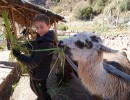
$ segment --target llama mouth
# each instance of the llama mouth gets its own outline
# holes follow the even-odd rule
[[[71,50],[70,48],[66,46],[64,50],[64,53],[70,57],[72,55]]]
[[[72,55],[71,50],[68,46],[63,45],[60,47],[58,48],[62,48],[65,54],[69,56],[71,56]]]
[[[64,53],[68,56],[70,57],[72,55],[71,50],[68,46],[63,44],[63,41],[59,41],[58,47],[64,49]]]

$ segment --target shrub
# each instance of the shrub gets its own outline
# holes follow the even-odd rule
[[[122,12],[130,10],[130,1],[126,0],[121,2],[120,1],[119,8],[121,12]]]
[[[95,0],[93,3],[93,5],[94,13],[97,14],[101,13],[104,9],[105,5],[106,6],[108,2],[108,0]]]
[[[94,4],[95,2],[95,5],[100,6],[105,6],[108,0],[95,0]]]
[[[89,6],[86,5],[86,3],[79,3],[81,4],[76,4],[78,5],[74,8],[73,13],[74,18],[83,20],[87,20],[90,19],[90,18],[93,13],[93,9]]]
[[[60,30],[66,31],[68,28],[68,26],[62,23],[60,23],[59,25],[58,23],[57,29]]]
[[[56,13],[61,13],[62,12],[62,8],[58,6],[55,7],[51,9]]]
[[[90,19],[92,12],[93,14],[93,9],[91,7],[87,7],[81,10],[81,19]]]
[[[116,1],[112,0],[114,1],[110,2],[110,4],[105,7],[104,12],[105,13],[107,14],[109,10],[110,11],[111,10],[117,12],[118,11],[122,12],[130,10],[130,1],[128,0],[120,0]]]
[[[59,3],[61,1],[59,0],[54,0],[57,2],[55,3]]]

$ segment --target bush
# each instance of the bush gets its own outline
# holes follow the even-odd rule
[[[93,7],[95,15],[96,14],[101,14],[99,13],[103,12],[105,6],[107,5],[108,1],[109,0],[95,0],[93,3]]]
[[[130,10],[130,1],[127,0],[125,1],[120,2],[119,8],[121,12],[127,11]]]
[[[60,23],[59,25],[58,23],[57,29],[59,30],[66,31],[68,28],[68,26],[62,23]]]
[[[56,13],[58,13],[58,14],[62,12],[62,8],[58,6],[55,7],[51,9]]]
[[[54,0],[57,2],[55,3],[59,3],[61,1],[59,0]]]
[[[128,0],[124,0],[114,1],[114,0],[110,2],[109,5],[105,6],[104,13],[107,14],[111,9],[114,13],[114,11],[117,12],[117,11],[122,12],[130,10],[130,1]]]
[[[93,9],[91,7],[87,7],[81,10],[81,18],[84,19],[90,19],[91,16],[93,12]]]
[[[95,2],[93,2],[95,5],[100,6],[105,6],[108,0],[95,0]]]
[[[93,9],[89,6],[88,6],[84,3],[80,3],[82,4],[79,4],[74,8],[73,13],[74,18],[82,20],[86,20],[90,19],[90,18],[93,13]]]

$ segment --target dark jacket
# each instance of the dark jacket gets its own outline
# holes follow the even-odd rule
[[[34,50],[39,50],[53,48],[54,46],[55,41],[54,40],[54,31],[49,31],[49,32],[45,34],[46,35],[40,37],[39,35],[36,39],[36,40],[31,43],[33,47],[33,49],[31,53],[29,56],[22,54],[14,54],[15,57],[16,55],[17,60],[18,60],[27,67],[28,72],[31,78],[38,80],[43,80],[47,78],[50,71],[50,66],[52,59],[53,54],[52,51],[33,51]]]

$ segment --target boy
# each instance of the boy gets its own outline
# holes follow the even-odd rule
[[[34,51],[37,50],[41,50],[46,49],[53,48],[55,43],[54,40],[54,31],[51,31],[49,30],[51,26],[49,17],[43,14],[39,14],[35,16],[34,20],[35,28],[36,26],[37,37],[35,41],[33,41],[33,50],[29,56],[22,54],[14,49],[13,50],[13,54],[17,59],[18,60],[22,63],[27,66],[28,67],[26,67],[30,76],[30,86],[32,90],[38,97],[38,99],[36,100],[52,100],[50,95],[47,93],[47,89],[46,84],[47,78],[50,71],[50,66],[52,59],[52,55],[53,57],[52,51]]]

